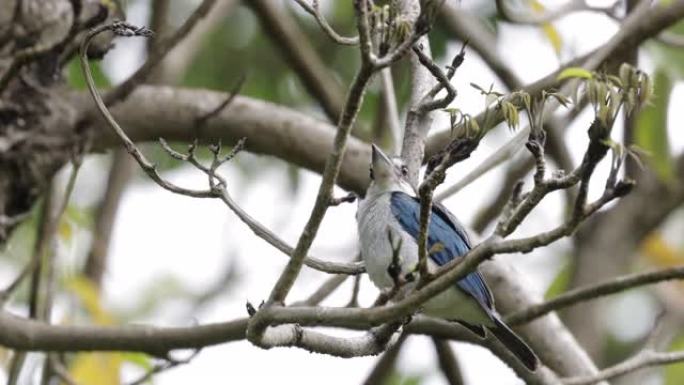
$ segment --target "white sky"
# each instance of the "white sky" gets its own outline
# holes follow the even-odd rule
[[[125,191],[113,235],[110,264],[104,281],[107,307],[120,310],[135,307],[135,300],[154,278],[169,275],[199,293],[217,279],[234,257],[238,279],[229,293],[221,296],[197,313],[187,314],[190,310],[182,300],[165,306],[152,318],[143,321],[159,325],[192,325],[198,322],[222,321],[245,316],[245,300],[257,304],[265,298],[287,258],[255,236],[221,202],[176,196],[138,178]],[[243,341],[206,349],[192,363],[157,376],[154,383],[162,385],[186,384],[199,381],[205,384],[248,383],[351,384],[362,382],[377,358],[339,359],[295,349],[262,350]],[[255,180],[247,180],[229,165],[224,170],[235,199],[248,212],[291,243],[295,242],[313,203],[320,178],[311,172],[302,172],[302,189],[294,201],[288,191],[285,167],[270,167]],[[498,49],[525,82],[536,80],[556,68],[560,62],[539,29],[502,24]],[[328,258],[347,259],[356,253],[355,203],[329,210],[312,250],[313,254]],[[555,22],[564,40],[563,58],[572,53],[585,52],[606,40],[616,29],[614,23],[605,17],[582,13]],[[508,368],[482,348],[454,343],[467,383],[522,384]],[[513,258],[535,289],[543,292],[561,263],[569,242],[561,241],[541,252],[499,258]],[[482,98],[468,84],[472,82],[485,86],[497,80],[473,51],[469,53],[453,81],[460,93],[454,105],[467,112],[476,113],[482,108]],[[423,376],[425,385],[444,383],[435,361],[432,345],[427,338],[412,337],[405,346],[399,362],[402,371]],[[466,223],[470,222],[483,202],[483,192],[493,192],[503,175],[503,169],[497,169],[464,189],[445,204]],[[142,60],[130,51],[142,52],[141,39],[120,39],[105,63],[113,79],[124,79]],[[101,155],[86,161],[75,195],[78,204],[89,204],[101,192],[91,186],[103,186]],[[450,173],[446,185],[459,179],[513,135],[506,129],[500,129],[488,138],[472,157]],[[555,194],[542,204],[521,230],[520,234],[530,233],[559,222],[560,194]],[[587,122],[592,118],[587,114],[568,130],[567,141],[576,158],[585,144]],[[291,299],[303,298],[325,278],[320,274],[305,268],[291,295]],[[203,187],[207,179],[192,170],[184,168],[164,175],[182,185]],[[684,111],[674,108],[684,96],[684,88],[680,85],[673,94],[670,112],[671,130],[684,120]],[[350,280],[325,303],[335,305],[345,304],[350,294]],[[364,278],[361,303],[368,304],[374,296],[375,288]],[[144,23],[145,7],[137,6],[128,12],[133,22]],[[670,137],[674,149],[684,149],[684,136],[673,133]],[[436,121],[435,127],[445,127],[445,114]],[[604,164],[596,180],[607,171]],[[87,246],[84,240],[76,248]],[[459,49],[461,45],[455,44],[450,49]],[[628,332],[636,326],[627,324]]]

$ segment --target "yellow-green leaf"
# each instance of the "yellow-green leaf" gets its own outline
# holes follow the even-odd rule
[[[70,241],[72,239],[73,233],[73,229],[72,225],[68,219],[62,218],[60,221],[58,228],[58,231],[60,239],[66,242]]]
[[[667,242],[662,236],[662,235],[656,232],[643,240],[640,246],[641,253],[647,258],[649,262],[658,267],[671,267],[680,265],[684,260],[684,254],[679,251],[667,243]]]
[[[76,295],[81,302],[82,305],[92,319],[94,323],[101,325],[108,325],[114,323],[114,317],[101,306],[100,298],[98,290],[94,284],[88,279],[82,276],[75,276],[66,280],[65,284],[66,288]]]
[[[542,30],[553,47],[556,54],[560,54],[562,46],[562,39],[556,28],[550,22],[546,22],[541,24]],[[531,7],[535,12],[542,13],[544,12],[545,8],[538,0],[530,0],[529,2]]]
[[[116,353],[82,353],[77,355],[70,366],[69,372],[74,381],[79,384],[117,385],[120,385],[120,372],[122,360],[120,354]]]
[[[550,23],[542,23],[542,29],[557,55],[558,53],[559,55],[562,47],[562,39],[556,28]]]
[[[569,67],[560,72],[561,73],[557,76],[557,80],[562,80],[570,78],[576,78],[591,79],[593,76],[592,72],[580,67]]]

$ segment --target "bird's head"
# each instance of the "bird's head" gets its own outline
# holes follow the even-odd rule
[[[415,194],[415,189],[409,181],[408,176],[408,168],[400,158],[391,158],[387,155],[377,146],[373,143],[372,148],[372,158],[370,166],[370,173],[371,183],[367,191],[367,196],[390,191],[402,191],[411,194]]]

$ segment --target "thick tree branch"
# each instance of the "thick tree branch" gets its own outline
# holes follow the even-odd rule
[[[219,112],[202,127],[199,139],[203,142],[214,142],[220,139],[224,144],[233,144],[242,138],[246,138],[249,152],[274,156],[278,158],[315,172],[322,172],[326,159],[326,154],[331,153],[336,127],[301,112],[244,96],[236,96],[231,105]],[[229,94],[207,90],[194,90],[161,86],[144,85],[137,88],[129,98],[112,109],[113,116],[126,130],[133,142],[156,142],[160,136],[170,141],[192,142],[198,134],[195,129],[198,117],[204,116],[225,100]],[[370,157],[370,147],[357,139],[349,138],[338,183],[343,188],[359,193],[363,192],[368,182],[367,164]],[[98,131],[93,150],[99,151],[119,145],[119,140],[109,128]],[[72,105],[81,106],[82,113],[87,113],[92,107],[90,95],[77,93],[71,95]]]

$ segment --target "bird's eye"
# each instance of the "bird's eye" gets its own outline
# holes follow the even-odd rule
[[[408,174],[408,170],[407,166],[403,165],[401,167],[401,172],[402,176],[407,176]]]
[[[370,179],[373,180],[374,180],[374,175],[372,166],[369,170],[370,174]]]

